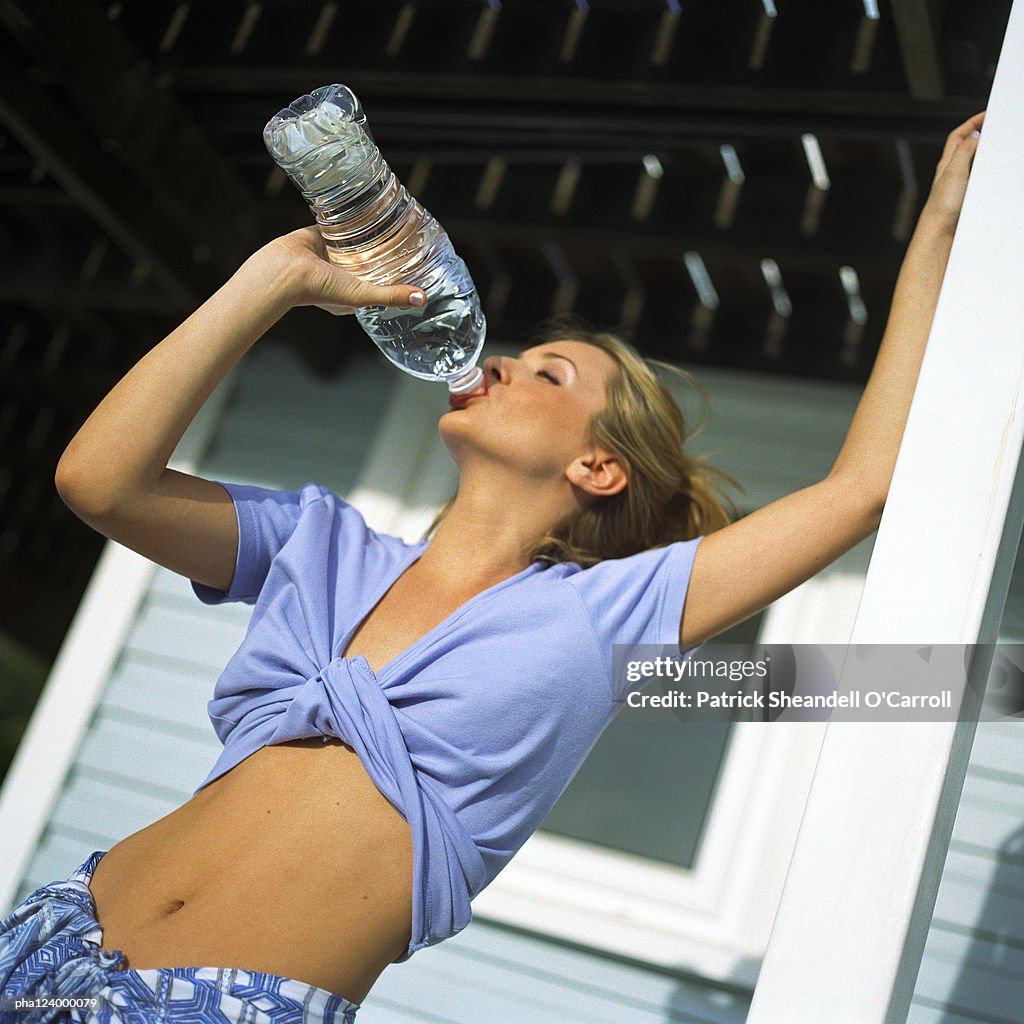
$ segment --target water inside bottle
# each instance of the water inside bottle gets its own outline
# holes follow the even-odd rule
[[[414,309],[378,306],[362,307],[355,312],[358,322],[391,362],[417,377],[428,380],[449,380],[463,375],[473,366],[479,353],[484,327],[483,315],[472,301],[472,290],[462,290],[428,299],[424,307]]]
[[[485,338],[486,322],[469,272],[440,225],[404,188],[384,161],[370,136],[359,101],[344,85],[324,86],[290,104],[266,125],[264,139],[270,154],[301,191],[318,222],[330,261],[365,280],[384,285],[399,282],[420,286],[427,299],[425,306],[415,309],[375,306],[357,309],[356,320],[392,363],[420,379],[451,381],[461,378],[474,366]]]

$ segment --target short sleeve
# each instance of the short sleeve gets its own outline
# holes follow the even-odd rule
[[[194,592],[202,603],[212,605],[230,602],[255,603],[273,560],[294,532],[304,508],[311,502],[320,499],[329,492],[315,483],[308,483],[296,491],[274,490],[257,486],[230,482],[214,481],[226,489],[232,498],[238,525],[238,545],[234,575],[229,590],[225,592],[195,581],[190,581]]]
[[[703,535],[692,540],[676,542],[624,558],[606,560],[567,578],[577,591],[603,652],[610,678],[612,669],[612,646],[616,644],[678,644],[681,620],[696,552]]]

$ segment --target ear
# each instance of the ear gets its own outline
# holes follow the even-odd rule
[[[598,447],[573,461],[566,469],[566,477],[574,486],[596,497],[606,497],[621,492],[628,484],[628,477],[624,463],[617,455]]]

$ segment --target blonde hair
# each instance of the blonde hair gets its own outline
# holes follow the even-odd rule
[[[628,485],[616,495],[601,497],[556,529],[538,540],[530,553],[531,561],[574,562],[585,568],[606,559],[624,557],[676,541],[687,540],[713,532],[741,517],[735,505],[723,492],[723,483],[747,492],[732,476],[704,462],[709,455],[687,455],[683,445],[703,428],[709,408],[707,393],[687,371],[661,360],[646,358],[618,334],[599,330],[578,315],[570,314],[547,319],[532,334],[531,345],[571,338],[598,347],[612,357],[620,371],[609,382],[605,408],[591,423],[591,439],[615,454],[625,463]],[[655,372],[655,368],[678,379],[700,396],[702,413],[695,428],[688,430],[682,412]],[[443,506],[423,537],[431,536],[450,508],[454,497]]]

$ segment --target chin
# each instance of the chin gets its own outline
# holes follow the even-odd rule
[[[443,439],[445,433],[454,430],[458,430],[458,423],[463,414],[462,410],[450,409],[440,415],[438,422],[438,429]]]
[[[482,431],[472,421],[472,417],[466,417],[459,410],[454,410],[441,416],[438,422],[438,431],[442,444],[461,471],[467,460],[504,464],[509,456],[507,443],[493,437],[486,431]]]
[[[441,442],[450,455],[457,461],[457,452],[462,446],[461,442],[466,436],[465,431],[460,429],[458,423],[460,414],[459,410],[450,410],[440,416],[438,422],[438,431]]]

